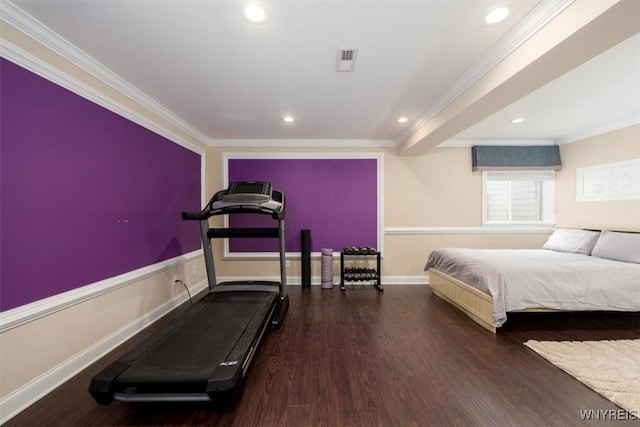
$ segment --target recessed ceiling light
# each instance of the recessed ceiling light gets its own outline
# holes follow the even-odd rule
[[[258,4],[251,4],[244,9],[244,15],[250,22],[258,24],[264,24],[268,22],[269,16],[265,8]]]
[[[519,118],[515,118],[510,121],[512,124],[516,124],[524,122],[525,119],[521,117],[517,117]]]
[[[498,6],[489,11],[485,17],[484,22],[488,25],[494,25],[504,21],[509,17],[510,13],[510,8],[503,6]]]
[[[406,117],[399,117],[397,120],[398,123],[406,123],[408,122],[408,118]]]
[[[287,116],[283,116],[282,120],[287,123],[291,123],[295,121],[295,119],[294,117],[290,115],[285,115]]]

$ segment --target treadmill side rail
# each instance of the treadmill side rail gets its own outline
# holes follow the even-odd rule
[[[182,212],[182,219],[199,221],[209,288],[209,292],[186,310],[180,317],[158,330],[142,343],[93,377],[89,389],[90,393],[99,404],[108,404],[115,399],[129,402],[148,401],[202,401],[235,398],[242,385],[263,336],[267,328],[280,329],[289,305],[286,288],[285,243],[285,200],[283,193],[272,189],[270,183],[240,182],[231,184],[230,189],[217,192],[201,212]],[[217,283],[216,278],[211,239],[232,237],[278,238],[281,282],[255,281]],[[210,216],[236,213],[268,214],[278,223],[276,228],[210,228],[209,221]],[[258,187],[262,189],[260,194],[251,192]]]
[[[289,307],[289,300],[288,296],[283,296],[285,297],[280,298],[277,303],[271,318],[271,327],[274,329],[280,329],[281,327]]]

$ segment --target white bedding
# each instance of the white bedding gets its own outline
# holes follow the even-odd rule
[[[497,328],[506,322],[506,312],[530,308],[545,308],[576,311],[597,310],[624,311],[640,311],[640,264],[613,261],[586,255],[545,250],[523,250],[445,248],[433,251],[429,256],[425,269],[434,268],[481,290],[491,295],[494,302],[493,315]]]

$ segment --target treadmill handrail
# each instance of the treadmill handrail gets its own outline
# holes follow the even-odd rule
[[[280,232],[279,228],[209,228],[207,235],[210,238],[278,238]]]
[[[182,219],[185,220],[204,220],[208,219],[210,215],[207,215],[204,211],[198,212],[184,212],[184,210],[181,214]]]
[[[285,212],[284,205],[284,195],[282,192],[275,190],[272,191],[273,202],[277,202],[277,207],[273,208],[266,206],[256,205],[244,203],[232,204],[223,200],[225,194],[225,190],[216,192],[201,212],[182,212],[181,216],[183,220],[205,220],[213,216],[241,213],[249,213],[270,215],[275,219],[279,220],[284,219]],[[215,208],[213,207],[216,202],[225,204],[226,206]]]

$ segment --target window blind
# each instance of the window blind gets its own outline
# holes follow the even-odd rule
[[[520,223],[543,222],[550,214],[545,212],[546,205],[553,196],[554,171],[532,171],[530,172],[483,172],[484,184],[483,188],[484,194],[484,221],[490,223]]]
[[[520,170],[561,170],[561,163],[559,149],[558,145],[551,145],[547,146],[472,146],[472,171],[488,171],[495,170],[499,171]]]
[[[555,177],[554,171],[532,171],[528,172],[524,171],[514,171],[512,172],[485,172],[486,180],[489,181],[553,181]]]

